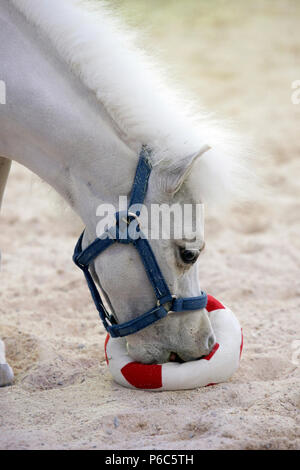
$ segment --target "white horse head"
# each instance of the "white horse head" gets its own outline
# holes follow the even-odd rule
[[[97,207],[104,203],[117,204],[120,195],[129,196],[141,145],[146,144],[153,149],[153,169],[150,179],[145,205],[150,208],[152,204],[195,204],[214,199],[217,193],[224,199],[227,187],[231,185],[233,171],[231,155],[225,140],[204,120],[197,124],[180,100],[163,83],[153,67],[140,51],[132,46],[131,40],[100,2],[87,9],[87,3],[72,0],[2,0],[0,10],[0,63],[4,64],[0,77],[8,86],[7,105],[0,107],[0,155],[20,162],[42,177],[62,195],[80,216],[87,227],[84,239],[84,247],[96,238]],[[133,359],[146,363],[168,361],[173,352],[183,360],[192,360],[208,353],[214,344],[215,339],[206,309],[196,311],[172,313],[158,322],[127,338],[129,352]],[[130,320],[153,306],[155,297],[139,257],[133,247],[115,244],[97,258],[92,268],[94,277],[99,284],[108,304],[119,322]],[[192,255],[186,251],[186,239],[151,240],[151,245],[164,276],[171,290],[180,296],[197,296],[201,292],[197,268],[198,258],[204,246],[202,228]]]
[[[181,359],[186,361],[198,358],[209,353],[215,342],[215,336],[205,309],[173,313],[165,318],[141,331],[127,337],[128,351],[134,359],[144,363],[167,362],[174,353]],[[139,255],[131,245],[112,245],[95,258],[92,268],[92,274],[100,286],[112,313],[118,324],[137,318],[142,313],[150,310],[156,303],[155,296]],[[152,237],[151,246],[170,291],[178,297],[196,297],[201,295],[196,261],[204,247],[203,229],[198,223],[198,232],[189,230],[174,237],[174,227],[171,227],[167,237]],[[162,207],[179,209],[179,225],[183,223],[181,207],[188,204],[192,206],[197,204],[196,200],[187,178],[196,160],[207,148],[207,146],[196,154],[184,159],[176,169],[167,171],[158,165],[152,173],[147,193],[146,204],[143,209],[150,211],[159,202]],[[154,234],[151,228],[155,224],[154,231],[159,227],[159,220],[150,218],[147,228],[148,238]],[[94,233],[85,232],[84,248],[93,241]],[[167,225],[170,225],[170,210],[168,213]],[[145,233],[142,221],[140,229]],[[144,219],[143,210],[140,219]],[[193,226],[190,222],[188,230]],[[192,213],[195,219],[196,211]],[[166,215],[162,210],[162,216]]]

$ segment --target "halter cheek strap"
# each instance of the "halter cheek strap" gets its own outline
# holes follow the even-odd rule
[[[83,250],[82,246],[83,232],[76,245],[73,257],[73,261],[83,272],[95,304],[105,328],[112,338],[127,336],[143,329],[164,317],[170,312],[178,312],[188,310],[196,310],[205,308],[207,303],[207,295],[203,291],[200,296],[187,298],[178,298],[172,295],[159,267],[151,246],[139,227],[134,233],[134,239],[130,235],[130,225],[135,222],[140,214],[139,211],[134,212],[124,211],[116,213],[116,226],[107,231]],[[157,299],[157,305],[152,309],[130,321],[118,325],[115,319],[106,309],[93,279],[89,271],[89,266],[94,259],[116,242],[126,244],[131,244],[137,249],[144,267]],[[152,168],[150,160],[151,151],[143,145],[140,155],[133,185],[129,207],[143,204],[145,197]]]

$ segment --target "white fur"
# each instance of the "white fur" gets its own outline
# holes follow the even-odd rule
[[[167,85],[162,74],[145,53],[135,46],[133,36],[118,19],[112,16],[106,3],[101,1],[57,0],[10,0],[18,9],[50,39],[63,59],[68,62],[74,73],[79,76],[86,86],[94,92],[123,133],[123,138],[136,149],[135,142],[146,143],[156,150],[156,161],[164,160],[171,164],[197,151],[204,144],[208,144],[212,149],[195,166],[194,173],[200,199],[204,201],[216,201],[222,200],[236,189],[241,179],[241,156],[238,150],[238,143],[231,132],[226,132],[215,123],[210,123],[206,115],[192,112],[193,106]]]

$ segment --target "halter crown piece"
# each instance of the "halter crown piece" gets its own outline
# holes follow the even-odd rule
[[[139,209],[132,212],[128,210],[115,213],[116,225],[107,231],[83,250],[82,247],[83,231],[74,249],[73,261],[83,271],[94,302],[104,326],[112,338],[127,336],[135,333],[163,318],[170,312],[177,312],[202,309],[207,305],[207,294],[202,291],[200,296],[178,298],[170,292],[169,288],[162,274],[149,242],[141,231],[138,223]],[[106,309],[93,279],[89,271],[89,266],[95,258],[115,243],[132,244],[138,251],[148,277],[151,283],[157,299],[157,306],[132,320],[119,324],[113,316]],[[151,149],[143,145],[140,154],[130,198],[129,209],[134,205],[135,209],[143,204],[147,191],[148,183],[152,168],[151,161]],[[137,225],[132,237],[130,227],[133,223]]]

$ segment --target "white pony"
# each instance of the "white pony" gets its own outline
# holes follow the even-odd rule
[[[152,149],[153,169],[149,183],[146,203],[199,202],[213,200],[219,195],[222,199],[233,183],[234,168],[231,147],[215,127],[197,119],[181,99],[165,85],[155,67],[142,51],[135,47],[131,34],[122,27],[102,2],[71,0],[0,0],[0,80],[5,82],[7,91],[6,104],[0,105],[0,203],[3,195],[11,160],[21,163],[54,187],[80,216],[87,228],[84,243],[85,247],[95,239],[97,221],[96,210],[100,203],[117,203],[119,195],[129,195],[141,145],[146,144]],[[128,352],[133,359],[145,363],[162,363],[168,361],[173,352],[183,360],[188,361],[209,353],[214,341],[214,334],[206,310],[197,311],[174,313],[142,331],[127,337]],[[95,260],[93,274],[119,322],[125,322],[152,308],[155,297],[135,249],[114,245]],[[170,289],[182,296],[197,296],[201,291],[198,278],[197,263],[186,263],[180,256],[180,249],[186,245],[184,240],[152,240],[151,244]],[[12,383],[12,372],[5,360],[4,345],[0,340],[0,386]],[[197,256],[201,251],[205,242],[200,239]]]

